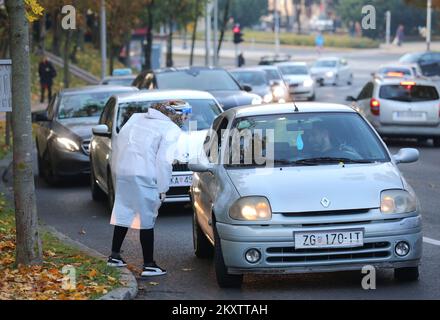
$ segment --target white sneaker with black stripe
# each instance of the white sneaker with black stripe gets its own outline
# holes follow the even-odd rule
[[[166,270],[160,267],[154,262],[147,265],[144,265],[143,268],[141,275],[143,277],[159,276],[164,275],[167,273]]]
[[[127,266],[126,262],[120,257],[119,258],[115,258],[111,256],[108,259],[107,264],[108,266],[113,267],[123,267]]]

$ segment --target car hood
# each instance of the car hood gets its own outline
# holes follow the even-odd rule
[[[92,118],[88,118],[80,119],[82,118],[74,119],[69,119],[59,120],[58,122],[61,128],[62,127],[61,131],[65,130],[68,135],[69,133],[74,135],[78,137],[83,140],[86,139],[90,139],[92,136],[92,128],[97,125],[99,121],[99,117],[94,117]]]
[[[384,163],[340,166],[342,165],[277,168],[241,169],[227,169],[228,174],[240,196],[263,196],[267,197],[274,213],[288,213],[360,209],[380,208],[380,192],[387,189],[403,189],[403,184],[399,171],[391,162]],[[330,205],[326,209],[321,203],[324,197],[330,201]]]
[[[322,67],[314,67],[310,69],[311,74],[322,74],[330,71],[335,72],[336,72],[336,68]]]
[[[304,82],[306,79],[310,79],[310,76],[308,75],[285,75],[284,78],[286,82],[286,83],[290,84],[293,83],[295,84]]]
[[[271,89],[270,87],[265,85],[266,86],[252,86],[252,93],[255,94],[256,94],[263,98],[266,94],[271,93]]]
[[[234,107],[247,105],[251,105],[253,98],[261,98],[257,95],[243,91],[233,91],[212,91],[210,92],[219,102],[223,107],[224,110],[226,110]]]

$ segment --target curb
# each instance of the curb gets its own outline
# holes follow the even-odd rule
[[[135,277],[131,271],[127,268],[119,268],[121,277],[120,281],[124,285],[111,291],[105,295],[96,300],[133,300],[137,296],[138,290],[138,286],[137,281]],[[90,256],[103,260],[108,259],[104,255],[93,249],[88,247],[81,243],[70,238],[64,234],[58,231],[52,226],[45,225],[41,227],[46,230],[52,234],[61,241],[70,245],[76,248]]]

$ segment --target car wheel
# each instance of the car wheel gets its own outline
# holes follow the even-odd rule
[[[45,180],[49,185],[54,186],[58,185],[60,182],[60,177],[56,174],[54,172],[48,151],[46,151],[43,157],[43,162],[42,166],[43,172],[43,176]]]
[[[433,138],[434,144],[435,147],[440,147],[440,137],[435,137]]]
[[[193,240],[194,250],[196,257],[203,259],[212,257],[214,253],[214,249],[212,245],[200,227],[196,217],[196,213],[194,211],[193,218]]]
[[[214,227],[214,239],[215,243],[214,250],[214,261],[216,277],[218,285],[222,288],[237,288],[241,287],[243,280],[243,275],[234,275],[228,274],[227,269],[225,265],[221,247],[221,243],[216,227]]]
[[[417,281],[419,278],[419,268],[417,267],[407,267],[405,268],[400,268],[394,269],[394,276],[396,280],[408,282],[409,281]]]
[[[108,193],[107,198],[108,204],[108,208],[110,212],[111,214],[113,209],[115,198],[115,194],[113,184],[112,176],[110,171],[109,170],[107,177],[107,183]]]
[[[99,186],[96,181],[96,178],[94,172],[92,163],[90,163],[91,167],[90,180],[90,186],[91,190],[92,198],[94,201],[99,201],[104,200],[106,196],[105,194]]]
[[[347,84],[351,86],[353,82],[353,75],[350,75],[350,77],[347,83]]]

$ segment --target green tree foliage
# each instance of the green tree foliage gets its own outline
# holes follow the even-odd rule
[[[260,18],[268,13],[268,0],[236,0],[232,2],[230,12],[230,16],[233,17],[235,22],[240,24],[243,27],[250,27],[254,25],[259,23]],[[220,1],[220,5],[223,6],[224,0]]]

